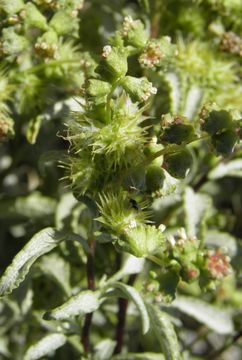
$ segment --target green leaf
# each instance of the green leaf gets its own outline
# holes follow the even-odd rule
[[[16,198],[11,198],[1,199],[0,206],[0,219],[16,218],[19,219],[30,218],[31,220],[38,219],[44,217],[48,217],[53,214],[55,209],[56,203],[54,199],[43,195],[39,192],[33,192],[27,196],[20,196]]]
[[[222,310],[201,300],[190,297],[179,296],[172,304],[172,306],[187,314],[194,318],[201,323],[205,325],[217,333],[225,335],[233,333],[234,327],[231,314],[228,311]]]
[[[237,253],[237,242],[235,237],[234,237],[230,234],[225,232],[221,232],[216,230],[211,230],[206,232],[205,239],[205,244],[215,247],[221,248],[222,247],[227,249],[229,256],[234,257]]]
[[[142,329],[143,335],[147,333],[150,327],[150,322],[148,313],[146,307],[142,298],[136,289],[128,285],[124,284],[120,282],[116,282],[111,285],[113,289],[114,288],[120,290],[124,295],[126,297],[134,302],[138,309],[140,313],[142,322]]]
[[[38,342],[30,347],[25,354],[23,360],[35,360],[39,359],[48,354],[54,351],[62,346],[66,343],[66,339],[65,335],[56,333],[57,334],[50,334],[46,336]]]
[[[225,163],[221,163],[219,164],[213,169],[209,172],[208,177],[209,179],[214,180],[222,178],[226,176],[241,177],[242,177],[242,159],[236,159]]]
[[[149,303],[148,308],[152,327],[157,338],[161,345],[166,360],[181,360],[181,354],[177,337],[172,323],[169,316],[164,312],[157,307]]]
[[[211,201],[209,197],[204,194],[195,193],[191,187],[187,187],[184,193],[184,200],[185,220],[186,228],[188,236],[192,238],[194,237],[198,237],[201,232],[209,209],[211,205]]]
[[[116,345],[116,342],[109,339],[104,339],[106,340],[103,340],[96,345],[94,351],[95,349],[95,354],[93,360],[107,360],[111,359],[112,355]]]
[[[128,275],[136,274],[141,272],[144,266],[145,260],[142,258],[138,258],[132,255],[128,255],[121,269],[110,278],[109,278],[107,282],[110,283],[117,281]]]
[[[2,336],[1,336],[0,341],[0,354],[3,355],[5,356],[3,357],[10,358],[11,356],[11,355],[8,348],[8,344],[9,340],[8,337]]]
[[[49,276],[52,279],[62,288],[67,295],[70,295],[71,290],[70,285],[70,264],[66,261],[60,256],[58,254],[52,253],[41,258],[39,264],[38,262],[38,266],[41,270],[42,274]]]
[[[77,200],[76,200],[72,194],[72,193],[69,192],[62,195],[56,209],[55,221],[57,229],[63,229],[66,221],[70,215],[74,206],[78,204]]]
[[[82,291],[76,295],[72,297],[66,302],[60,306],[51,311],[44,314],[44,320],[65,320],[77,315],[80,315],[90,313],[98,309],[101,303],[99,299],[100,293],[88,290]]]
[[[156,353],[130,353],[123,355],[119,355],[112,357],[112,360],[149,360],[166,360],[164,356],[164,355]]]
[[[203,95],[202,89],[196,85],[193,85],[188,92],[186,99],[185,107],[183,112],[185,116],[192,120],[197,114],[198,111],[200,107],[201,102]]]
[[[29,121],[27,129],[26,136],[27,139],[30,144],[35,144],[36,142],[37,137],[39,133],[42,121],[43,121],[43,117],[42,115],[38,115],[38,116],[34,118],[30,121]]]
[[[32,237],[32,238],[15,257],[12,262],[5,271],[0,280],[0,296],[3,296],[12,292],[25,278],[30,268],[35,261],[42,255],[50,251],[58,245],[61,241],[72,240],[79,240],[79,237],[61,232],[54,229],[54,228],[49,227],[42,230]]]

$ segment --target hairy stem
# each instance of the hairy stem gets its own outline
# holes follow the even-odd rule
[[[92,240],[90,242],[89,251],[87,259],[87,267],[86,265],[87,277],[88,289],[93,290],[95,290],[95,286],[94,267],[94,260],[95,246],[95,242],[96,241]],[[83,345],[84,351],[86,354],[89,353],[90,349],[90,341],[89,339],[92,320],[93,313],[90,313],[86,315],[83,326],[82,331],[81,341]]]
[[[123,298],[119,298],[118,301],[118,305],[119,309],[118,314],[118,320],[116,330],[116,334],[115,338],[116,342],[116,348],[115,346],[114,354],[119,354],[122,350],[124,335],[126,319],[126,315],[128,306],[128,300]],[[137,275],[135,274],[130,276],[128,281],[128,285],[132,286],[133,285]]]

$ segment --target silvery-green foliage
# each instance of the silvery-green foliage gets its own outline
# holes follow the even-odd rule
[[[242,324],[240,315],[242,302],[241,279],[242,228],[241,223],[242,194],[241,107],[242,6],[240,0],[136,0],[0,0],[0,302],[0,358],[19,360],[44,359],[123,360],[134,359],[160,360],[242,358],[240,341]]]

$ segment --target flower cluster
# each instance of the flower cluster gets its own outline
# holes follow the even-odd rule
[[[223,33],[220,45],[221,50],[228,52],[232,54],[236,54],[240,56],[242,56],[242,39],[237,35],[234,32],[230,31],[231,32],[227,32]]]
[[[221,249],[215,249],[217,250],[212,250],[208,251],[207,258],[207,268],[213,279],[220,279],[230,274],[231,273],[231,269],[230,262],[231,260],[229,256],[224,253]]]

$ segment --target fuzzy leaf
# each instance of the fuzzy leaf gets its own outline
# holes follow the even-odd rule
[[[222,178],[226,176],[241,177],[242,177],[242,159],[236,159],[227,163],[221,163],[217,165],[214,169],[209,172],[208,177],[213,180]]]
[[[228,312],[206,303],[205,302],[195,298],[180,296],[171,305],[175,307],[181,311],[191,316],[201,323],[205,325],[214,331],[220,334],[232,334],[234,327],[231,316]]]
[[[17,218],[21,219],[26,218],[31,218],[31,220],[49,216],[54,213],[56,203],[54,199],[49,197],[45,196],[38,192],[33,192],[27,196],[20,196],[16,198],[7,198],[1,200],[0,209],[0,219]]]
[[[42,257],[38,265],[39,265],[40,268],[42,273],[48,276],[52,279],[63,289],[66,294],[70,295],[71,288],[70,287],[70,264],[57,254],[53,253],[55,254],[50,254]]]
[[[95,347],[95,351],[94,360],[109,360],[111,357],[113,353],[116,343],[115,341],[109,339],[105,339],[98,343]]]
[[[108,280],[109,284],[111,282],[117,281],[128,275],[136,274],[141,272],[144,266],[144,264],[145,260],[142,258],[138,258],[132,255],[128,255],[121,269]]]
[[[36,360],[41,358],[49,353],[54,351],[65,344],[66,340],[66,339],[65,335],[56,333],[57,334],[50,334],[46,336],[38,342],[29,348],[24,356],[24,360]]]
[[[77,201],[72,194],[73,193],[68,192],[68,193],[63,194],[63,196],[61,197],[56,209],[56,213],[55,218],[56,226],[58,229],[62,229],[64,226],[66,221],[70,215],[73,208],[77,203]]]
[[[160,342],[166,360],[181,360],[181,358],[178,340],[172,323],[169,316],[164,312],[155,306],[150,304],[148,308],[150,316],[152,326],[159,342]]]
[[[50,251],[58,245],[61,241],[68,240],[79,240],[79,236],[70,235],[56,230],[53,228],[49,227],[42,230],[32,237],[32,238],[24,247],[15,257],[4,273],[0,280],[0,296],[3,296],[12,292],[25,278],[30,268],[35,261],[42,255]]]
[[[82,291],[76,295],[72,297],[66,302],[60,306],[51,311],[44,314],[44,320],[64,320],[77,315],[83,314],[90,313],[96,310],[99,306],[101,302],[99,300],[99,292],[95,292],[88,290],[86,291]]]
[[[187,233],[189,237],[197,237],[202,227],[207,214],[208,210],[210,206],[210,200],[207,196],[203,194],[195,193],[191,188],[187,187],[184,194],[185,221]]]
[[[206,232],[205,238],[205,242],[206,244],[214,247],[220,248],[222,247],[227,249],[228,253],[231,257],[235,256],[237,252],[237,243],[236,238],[234,238],[231,234],[224,232],[220,232],[215,230],[211,230]]]
[[[120,282],[117,282],[112,284],[112,288],[114,288],[120,290],[125,296],[126,297],[134,302],[138,309],[140,313],[142,322],[142,329],[143,335],[147,333],[150,327],[150,322],[148,313],[146,307],[142,298],[136,289],[128,285],[124,284]]]

